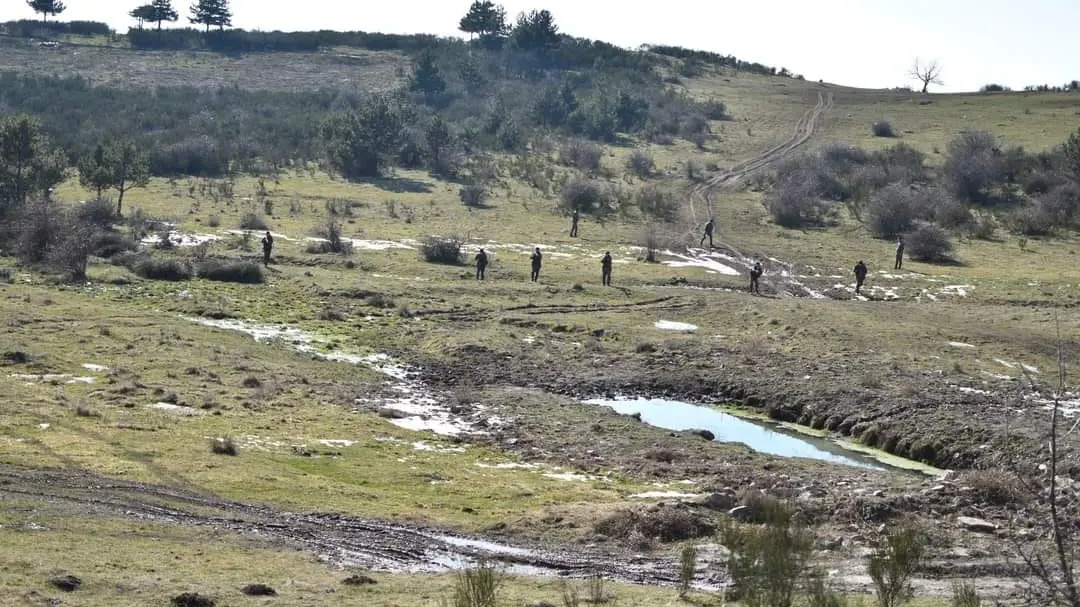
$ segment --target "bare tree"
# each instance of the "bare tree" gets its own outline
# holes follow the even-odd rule
[[[909,73],[912,78],[922,83],[922,87],[921,92],[925,95],[928,91],[928,86],[932,84],[937,85],[945,85],[940,76],[942,69],[936,60],[924,64],[917,57]]]
[[[1016,549],[1028,574],[1023,581],[1026,604],[1068,607],[1080,607],[1080,583],[1077,579],[1074,564],[1078,555],[1076,538],[1077,528],[1077,516],[1075,495],[1063,490],[1062,484],[1072,484],[1071,479],[1063,479],[1058,476],[1064,456],[1060,440],[1077,430],[1080,423],[1074,423],[1069,430],[1061,433],[1062,420],[1061,401],[1067,389],[1066,374],[1060,326],[1060,322],[1055,314],[1057,329],[1057,351],[1058,383],[1052,395],[1047,460],[1034,470],[1018,471],[1021,484],[1032,496],[1034,503],[1026,506],[1038,516],[1042,531],[1033,539],[1017,542]],[[1031,388],[1038,390],[1035,382],[1025,369],[1024,375]]]

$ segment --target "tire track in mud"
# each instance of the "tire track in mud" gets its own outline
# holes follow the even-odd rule
[[[713,218],[712,192],[733,185],[741,178],[781,160],[806,143],[815,133],[825,113],[832,109],[834,102],[832,91],[824,95],[819,92],[816,105],[805,112],[795,123],[792,134],[781,143],[752,158],[736,164],[725,171],[711,177],[691,190],[689,204],[694,226],[698,224],[694,199],[705,201],[709,216]],[[827,299],[826,296],[796,280],[793,264],[769,257],[764,265],[771,265],[773,270],[779,269],[779,273],[768,271],[761,281],[782,292],[787,291],[794,295],[816,299]],[[744,274],[748,274],[756,259],[746,256],[729,244],[719,241],[719,247],[727,250],[732,254],[724,260],[740,266],[739,271]],[[776,284],[775,276],[779,276],[779,289]]]
[[[678,567],[673,558],[639,556],[595,549],[509,546],[438,529],[404,525],[334,513],[295,513],[266,506],[231,501],[184,489],[111,479],[84,471],[32,470],[0,465],[0,499],[16,499],[76,507],[81,513],[176,525],[213,528],[267,541],[273,545],[304,548],[333,564],[395,573],[435,573],[473,566],[483,561],[507,567],[509,573],[582,577],[600,574],[609,579],[638,584],[676,584]],[[716,585],[717,579],[707,579],[702,583]]]

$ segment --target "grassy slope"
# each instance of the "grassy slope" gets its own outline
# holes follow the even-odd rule
[[[912,263],[910,269],[952,284],[975,284],[973,296],[952,302],[873,305],[748,298],[740,293],[677,293],[695,305],[662,314],[664,318],[698,323],[702,337],[676,337],[654,329],[658,311],[544,317],[547,327],[521,328],[498,323],[500,307],[530,303],[627,303],[672,294],[658,285],[677,275],[719,286],[739,286],[742,280],[632,261],[641,228],[637,222],[584,223],[581,240],[566,237],[567,221],[554,213],[554,202],[513,181],[495,194],[491,209],[468,211],[457,198],[457,186],[404,171],[398,176],[427,183],[423,192],[404,193],[370,184],[346,184],[323,177],[287,176],[270,186],[273,230],[300,238],[322,223],[326,200],[356,201],[345,235],[377,239],[422,238],[430,234],[462,234],[481,242],[541,243],[573,257],[548,256],[541,285],[528,284],[525,253],[498,251],[490,282],[481,287],[467,279],[469,270],[424,264],[412,250],[360,251],[353,258],[360,270],[346,270],[334,256],[307,256],[300,244],[279,239],[276,252],[286,263],[273,267],[269,287],[234,287],[201,282],[174,285],[139,281],[121,289],[97,287],[98,294],[26,285],[0,287],[9,328],[0,347],[46,355],[48,371],[81,374],[78,365],[89,361],[132,372],[116,376],[117,386],[137,380],[147,387],[125,395],[103,382],[42,387],[0,376],[0,385],[21,407],[4,417],[0,456],[5,463],[87,466],[127,477],[199,487],[239,499],[427,521],[473,529],[553,503],[612,502],[636,487],[629,481],[582,486],[514,472],[476,468],[475,461],[501,457],[476,446],[460,453],[413,452],[409,442],[423,438],[342,406],[375,377],[342,364],[315,363],[238,335],[215,332],[155,313],[221,309],[240,316],[319,329],[353,347],[416,348],[434,354],[471,342],[502,350],[539,346],[551,358],[588,360],[600,352],[616,360],[640,341],[715,340],[842,363],[847,355],[924,369],[994,370],[992,358],[1050,363],[1048,311],[1002,304],[1025,301],[1073,301],[1069,287],[1080,281],[1073,255],[1075,239],[1031,243],[1021,252],[1015,240],[960,243],[958,250],[963,266],[942,268]],[[692,94],[725,100],[737,121],[714,124],[723,140],[705,154],[683,147],[651,147],[661,170],[674,171],[689,157],[730,165],[781,142],[820,90],[833,91],[836,105],[811,147],[833,140],[874,147],[892,142],[870,137],[869,124],[888,118],[908,142],[937,159],[954,132],[973,123],[1035,150],[1051,146],[1077,127],[1074,96],[1039,94],[935,96],[933,105],[919,105],[913,96],[747,76],[722,75],[689,82]],[[845,274],[855,258],[865,258],[876,269],[890,262],[891,248],[854,225],[827,231],[788,232],[769,224],[756,192],[722,195],[717,204],[721,238],[741,249]],[[262,211],[253,180],[241,178],[234,202],[215,202],[189,189],[190,181],[160,181],[129,194],[126,204],[152,216],[175,220],[187,231],[208,232],[211,215],[221,216],[221,229],[235,228],[242,213]],[[495,315],[479,324],[406,319],[350,300],[314,296],[313,288],[372,288],[411,309],[493,310]],[[29,546],[5,525],[0,543],[36,552],[23,561],[48,565],[6,565],[25,576],[18,588],[38,587],[43,569],[69,569],[68,555],[45,541]],[[205,436],[249,436],[341,453],[339,457],[298,458],[287,447],[262,450],[241,440],[242,456],[234,460],[208,454]],[[222,414],[180,419],[148,410],[155,386],[199,405],[208,394]],[[263,81],[267,67],[209,65],[205,57],[168,58],[168,63],[189,69],[222,71],[243,84]],[[610,328],[627,337],[584,354],[579,336],[560,336],[545,329],[561,324],[583,329]],[[630,291],[600,289],[596,256],[608,248],[630,263],[616,265],[616,282]],[[282,568],[305,567],[304,582],[312,587],[333,584],[320,566],[283,559]],[[316,320],[320,308],[336,306],[351,315],[345,324]],[[154,530],[182,553],[190,541],[182,530]],[[271,558],[241,544],[222,561]],[[432,491],[430,469],[452,478],[454,491]],[[251,60],[302,65],[319,58],[269,55]],[[603,162],[618,174],[629,149],[613,148]],[[142,544],[117,542],[117,551],[136,561],[145,556]],[[125,272],[109,267],[93,267],[92,278],[103,282]],[[66,201],[88,196],[70,181],[57,194]],[[318,439],[361,440],[353,447],[327,449]],[[239,385],[248,375],[271,379],[256,391]],[[218,568],[195,562],[187,574],[197,579]],[[285,74],[268,87],[310,86]],[[77,417],[72,409],[80,403],[102,414],[100,418]],[[222,590],[241,582],[242,573],[213,580]],[[951,339],[981,346],[975,353],[946,346]],[[146,586],[170,592],[180,584],[149,580]],[[234,241],[215,245],[215,249],[245,255]],[[408,594],[416,581],[403,580],[391,590]],[[376,434],[400,437],[404,443],[374,442]],[[72,529],[96,541],[103,541],[94,529]],[[149,65],[160,58],[141,53],[137,63]],[[521,342],[535,333],[542,339],[537,346]],[[98,69],[96,62],[72,70]],[[203,374],[183,374],[189,365]],[[463,515],[466,504],[479,514]],[[370,313],[378,322],[359,321]]]

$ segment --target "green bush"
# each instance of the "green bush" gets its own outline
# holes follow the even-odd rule
[[[882,120],[874,123],[871,129],[875,137],[886,137],[891,138],[896,136],[895,132],[892,125],[889,121]]]
[[[246,261],[231,261],[210,260],[197,264],[196,276],[203,279],[221,282],[230,282],[246,284],[258,284],[264,282],[264,275],[262,267],[257,263]]]
[[[905,184],[891,184],[871,195],[868,207],[868,226],[875,235],[881,238],[894,238],[898,235],[905,234],[913,229],[916,221],[926,218],[929,214],[928,202],[922,193]]]

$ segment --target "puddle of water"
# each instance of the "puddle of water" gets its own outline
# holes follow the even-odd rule
[[[692,332],[696,331],[698,327],[695,325],[688,323],[664,320],[660,320],[655,323],[655,328],[662,330],[668,330],[682,332]]]
[[[709,407],[674,401],[646,399],[591,399],[585,403],[609,407],[623,415],[640,414],[642,421],[651,425],[670,430],[704,429],[712,432],[718,441],[742,443],[759,452],[780,456],[812,459],[872,470],[886,470],[885,466],[859,454],[852,453],[830,441],[809,437],[795,436]]]

